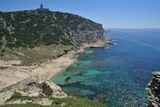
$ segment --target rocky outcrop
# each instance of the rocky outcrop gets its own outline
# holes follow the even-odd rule
[[[160,107],[160,71],[153,73],[153,79],[152,80],[148,85],[147,92],[148,90],[149,100],[148,107]]]
[[[62,89],[51,81],[49,80],[43,80],[37,77],[30,77],[17,83],[5,88],[1,90],[0,91],[0,105],[3,104],[12,104],[17,103],[19,104],[30,103],[28,102],[32,103],[44,105],[47,104],[44,102],[48,101],[47,105],[48,104],[50,104],[49,102],[50,100],[46,97],[63,98],[69,97],[67,95],[67,94],[62,91]],[[12,99],[15,93],[19,93],[22,97],[23,99],[23,96],[28,97],[32,100],[29,100],[27,99],[23,101],[18,101],[21,100],[17,98],[16,101],[14,98],[14,101],[8,99]],[[30,98],[34,98],[34,100],[32,99]]]
[[[101,40],[96,41],[98,42],[88,44],[88,47],[93,48],[102,48],[107,46],[108,45],[113,45],[112,40],[113,39],[105,39]]]

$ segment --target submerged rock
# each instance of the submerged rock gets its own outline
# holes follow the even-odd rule
[[[70,77],[68,77],[64,80],[67,82],[72,78]]]
[[[153,79],[152,80],[148,85],[147,92],[148,90],[149,100],[148,107],[160,107],[160,71],[153,73]]]
[[[104,94],[98,93],[100,94],[96,94],[96,96],[92,99],[95,101],[100,102],[104,102],[106,98],[106,95]]]

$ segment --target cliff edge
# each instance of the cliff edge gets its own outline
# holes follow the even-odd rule
[[[153,79],[152,80],[148,85],[147,92],[148,90],[149,100],[148,107],[160,107],[160,71],[156,71],[158,72],[153,73]]]

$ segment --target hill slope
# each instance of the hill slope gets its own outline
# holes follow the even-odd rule
[[[81,17],[77,15],[69,14],[70,13],[55,12],[43,9],[37,9],[35,10],[30,10],[11,12],[0,12],[0,59],[5,60],[22,60],[22,65],[30,65],[44,62],[49,59],[53,59],[57,57],[61,56],[65,54],[69,51],[75,49],[79,47],[83,44],[95,43],[99,40],[104,39],[103,34],[103,29],[102,25],[94,22],[88,19]]]
[[[67,13],[55,12],[50,11],[32,10],[26,10],[28,11],[7,12],[0,12],[0,33],[1,45],[0,43],[1,49],[7,47],[11,48],[16,47],[32,47],[42,45],[49,45],[58,43],[67,44],[77,45],[80,43],[85,43],[94,42],[98,40],[100,38],[102,38],[103,33],[103,29],[101,24],[98,24],[88,19],[83,18],[79,16]]]

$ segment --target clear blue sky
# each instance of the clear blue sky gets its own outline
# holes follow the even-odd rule
[[[0,11],[14,11],[18,10],[35,9],[39,7],[40,3],[43,3],[45,7],[49,8],[50,10],[67,12],[77,14],[82,16],[93,20],[97,22],[102,23],[105,28],[160,28],[160,0],[0,0]]]

